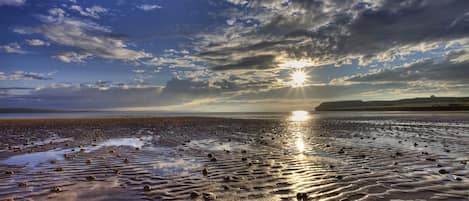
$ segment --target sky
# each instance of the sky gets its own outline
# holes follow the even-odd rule
[[[88,110],[223,112],[311,110],[321,102],[343,100],[387,100],[431,96],[469,96],[469,3],[465,0],[200,0],[127,0],[105,1],[75,0],[0,0],[0,108],[34,108]]]

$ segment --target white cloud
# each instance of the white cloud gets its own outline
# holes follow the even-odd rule
[[[21,46],[17,43],[11,43],[7,45],[0,45],[0,52],[12,53],[23,54],[27,53],[26,51],[22,50]]]
[[[26,0],[0,0],[0,6],[6,5],[9,6],[21,6],[25,4],[26,2]]]
[[[52,57],[55,58],[63,62],[68,63],[80,63],[85,62],[86,59],[92,56],[91,54],[87,53],[81,54],[74,52],[64,52],[58,55]]]
[[[44,23],[43,25],[35,27],[29,27],[15,28],[14,31],[18,33],[25,34],[39,33],[52,42],[69,47],[76,48],[80,55],[87,55],[84,57],[82,56],[76,57],[76,54],[69,54],[64,56],[73,56],[71,57],[56,57],[59,59],[63,59],[70,62],[79,61],[90,56],[94,56],[109,59],[113,59],[125,61],[134,61],[139,59],[152,57],[152,55],[143,51],[140,51],[129,49],[124,41],[119,38],[113,37],[110,28],[98,24],[88,20],[81,20],[69,17],[67,15],[61,8],[50,9],[47,16],[41,15],[40,18]]]
[[[0,72],[0,80],[50,80],[53,78],[49,77],[55,73],[40,73],[30,72],[20,71],[16,71],[10,74],[7,74],[3,72]]]
[[[103,14],[107,13],[108,10],[105,8],[99,6],[95,6],[87,8],[83,8],[77,5],[73,5],[69,8],[72,10],[76,11],[80,13],[80,15],[90,17],[97,19],[99,19],[101,14]]]
[[[143,5],[138,5],[137,8],[138,8],[145,11],[149,11],[157,9],[161,9],[162,7],[158,5],[154,4],[141,4]]]
[[[27,39],[25,40],[28,45],[33,46],[46,46],[50,45],[50,44],[46,42],[39,39]]]

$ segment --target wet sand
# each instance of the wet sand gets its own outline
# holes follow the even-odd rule
[[[376,116],[355,117],[338,115],[325,117],[272,119],[235,119],[182,117],[162,118],[49,119],[0,120],[0,199],[29,200],[469,200],[469,115],[384,117]]]

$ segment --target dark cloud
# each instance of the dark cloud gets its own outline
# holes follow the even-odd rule
[[[243,9],[239,12],[248,14],[232,16],[241,20],[255,22],[256,26],[239,23],[220,32],[225,39],[210,43],[200,48],[200,56],[216,69],[228,70],[232,64],[236,70],[238,66],[236,62],[230,61],[226,67],[219,65],[220,61],[249,56],[275,52],[288,54],[288,57],[313,59],[321,64],[330,63],[341,64],[343,59],[358,58],[362,61],[391,59],[399,54],[408,54],[404,51],[394,50],[401,48],[411,48],[417,44],[425,43],[444,42],[469,37],[469,5],[466,0],[440,0],[436,1],[422,0],[392,0],[372,1],[304,0],[293,0],[286,4],[284,0],[253,1],[245,4],[237,1],[229,1],[235,4],[243,5]],[[256,63],[246,62],[243,69],[256,69],[260,67]],[[394,49],[385,56],[379,55]]]
[[[251,69],[268,69],[276,67],[277,63],[275,61],[275,56],[273,55],[259,55],[257,56],[247,57],[241,59],[235,63],[225,64],[227,65],[217,66],[212,69],[214,70],[230,70]]]
[[[469,60],[460,61],[454,60],[459,56],[464,56],[464,52],[457,52],[447,56],[443,60],[429,59],[414,63],[408,66],[402,67],[398,67],[387,69],[382,69],[378,71],[370,73],[352,76],[346,81],[357,82],[406,82],[426,80],[427,81],[443,81],[451,83],[461,83],[465,84],[469,83]]]

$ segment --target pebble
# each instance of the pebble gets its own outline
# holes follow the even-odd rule
[[[298,200],[305,201],[309,198],[308,197],[307,193],[297,193],[296,197],[297,199]]]
[[[143,190],[149,192],[147,191],[151,191],[151,187],[149,185],[145,185],[143,189]]]
[[[202,196],[205,201],[212,201],[216,200],[216,198],[215,194],[211,193],[203,193]]]
[[[196,191],[192,191],[190,195],[191,198],[194,199],[200,197],[201,193],[200,193]]]
[[[27,187],[28,185],[28,183],[26,182],[19,182],[18,185],[20,187]]]
[[[440,169],[438,172],[441,174],[448,174],[449,172],[448,171],[444,169]]]
[[[63,171],[65,169],[62,167],[58,167],[54,170],[57,171]]]
[[[94,176],[88,176],[87,175],[86,180],[91,181],[97,180],[96,179],[96,177]]]
[[[60,187],[56,186],[55,186],[51,188],[51,192],[53,192],[57,193],[62,191],[62,189]]]

